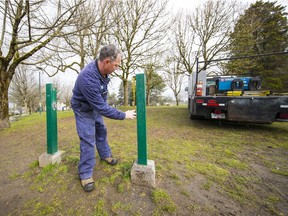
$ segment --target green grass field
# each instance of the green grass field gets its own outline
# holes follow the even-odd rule
[[[44,168],[38,168],[38,158],[45,150],[45,146],[39,147],[39,143],[45,143],[46,138],[45,125],[45,113],[24,117],[12,124],[11,128],[0,132],[1,142],[5,139],[5,146],[12,146],[11,151],[15,151],[14,156],[21,155],[25,156],[31,151],[30,157],[23,159],[21,167],[17,167],[10,157],[3,156],[0,173],[8,172],[6,176],[12,184],[23,184],[22,200],[13,208],[12,204],[5,206],[4,202],[14,196],[2,195],[0,199],[0,208],[5,207],[8,215],[185,215],[285,215],[288,211],[288,166],[287,162],[288,148],[288,123],[274,123],[270,125],[256,125],[220,124],[216,121],[193,121],[189,119],[187,107],[147,107],[147,129],[148,159],[156,161],[156,188],[149,188],[135,185],[130,182],[130,171],[133,163],[137,158],[137,126],[135,120],[118,121],[109,119],[104,119],[108,130],[108,139],[114,156],[119,159],[119,164],[115,168],[100,162],[97,154],[97,162],[93,176],[96,182],[96,190],[88,194],[84,192],[80,186],[77,173],[77,166],[79,159],[79,141],[76,133],[74,117],[71,111],[58,112],[58,137],[59,149],[66,152],[60,165],[50,165]],[[2,167],[12,166],[8,171]],[[5,182],[5,175],[1,180]],[[32,142],[27,142],[32,137]],[[16,190],[10,193],[17,193]]]

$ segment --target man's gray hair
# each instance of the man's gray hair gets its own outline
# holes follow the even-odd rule
[[[110,44],[105,46],[100,50],[99,59],[101,61],[102,61],[107,58],[110,58],[112,62],[113,61],[117,58],[118,54],[122,55],[121,54],[120,48],[119,50],[114,44]]]

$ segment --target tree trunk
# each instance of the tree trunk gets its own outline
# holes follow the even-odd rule
[[[4,76],[0,76],[0,113],[0,129],[8,128],[10,127],[9,114],[9,110],[8,95],[9,81],[4,78]],[[1,74],[5,74],[5,72],[1,72]]]
[[[151,93],[150,92],[152,91],[148,90],[146,92],[146,106],[150,106],[150,95]]]
[[[124,97],[124,104],[122,105],[127,106],[128,106],[128,97],[129,99],[128,92],[128,82],[126,78],[124,81],[123,79],[123,83]]]
[[[150,106],[150,94],[147,94],[146,97],[146,106]]]

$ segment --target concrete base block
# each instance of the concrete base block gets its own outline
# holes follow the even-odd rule
[[[40,155],[39,160],[39,165],[40,167],[44,167],[50,164],[59,163],[61,162],[62,157],[61,157],[64,152],[65,151],[58,151],[54,154],[42,153],[44,154]]]
[[[147,160],[147,165],[141,165],[136,163],[138,162],[135,161],[132,168],[131,173],[131,177],[132,183],[139,185],[151,187],[156,187],[155,178],[156,174],[155,169],[155,164],[153,160]]]

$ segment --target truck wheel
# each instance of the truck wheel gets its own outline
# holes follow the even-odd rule
[[[192,120],[199,119],[199,116],[196,115],[190,114],[190,119]]]

